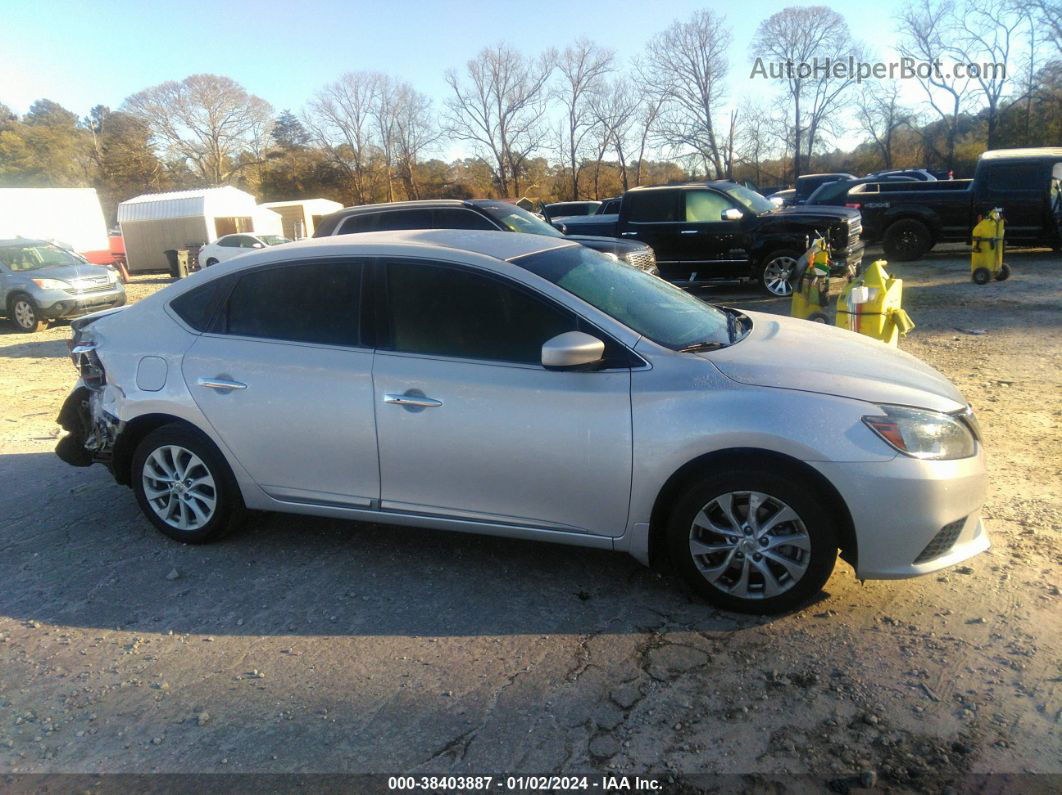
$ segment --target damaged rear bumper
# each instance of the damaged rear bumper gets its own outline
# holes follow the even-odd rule
[[[123,423],[102,408],[102,392],[80,384],[66,399],[57,418],[57,423],[68,432],[57,444],[55,451],[59,458],[72,466],[87,467],[94,463],[103,463],[110,468],[115,443]]]

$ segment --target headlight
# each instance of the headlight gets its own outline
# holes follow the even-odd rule
[[[616,254],[609,252],[601,252],[607,257],[614,261],[620,261],[620,258]]]
[[[970,457],[976,453],[976,444],[971,427],[958,416],[933,411],[897,406],[880,406],[885,416],[864,416],[862,421],[891,446],[900,452],[916,458],[932,460],[948,460]]]
[[[32,279],[33,283],[41,289],[58,289],[67,290],[71,289],[71,285],[65,281],[54,279],[46,279]]]

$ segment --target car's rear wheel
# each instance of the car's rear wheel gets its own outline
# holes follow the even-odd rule
[[[41,316],[40,311],[35,301],[27,295],[15,295],[8,301],[8,316],[15,329],[23,333],[32,333],[44,330],[47,326],[47,320]]]
[[[763,261],[760,283],[762,289],[769,295],[776,297],[789,297],[793,291],[793,285],[796,280],[799,255],[784,251],[777,251],[768,255]]]
[[[771,614],[799,607],[818,594],[832,572],[837,557],[837,527],[817,489],[795,477],[764,469],[742,468],[706,477],[690,485],[679,497],[668,519],[667,540],[671,559],[690,586],[710,602],[722,608],[746,613]]]
[[[219,539],[235,527],[243,517],[245,510],[237,484],[227,464],[211,442],[197,431],[183,425],[171,424],[159,428],[147,434],[137,447],[132,461],[132,481],[138,503],[146,516],[159,530],[173,539],[188,543],[206,543]]]
[[[887,259],[904,262],[916,260],[922,257],[931,249],[933,244],[932,236],[926,225],[919,221],[912,219],[902,219],[890,225],[883,236],[882,245]]]

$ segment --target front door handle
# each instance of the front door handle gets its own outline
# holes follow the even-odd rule
[[[625,231],[620,233],[622,235],[620,236],[629,237],[636,237],[639,233],[635,231]]]
[[[383,398],[383,402],[397,405],[423,408],[443,406],[442,401],[436,400],[422,395],[400,394],[385,394]]]
[[[680,234],[687,235],[694,235],[698,234],[698,230],[693,229],[695,230],[680,230]]]
[[[220,376],[212,378],[203,377],[197,378],[197,385],[219,391],[223,391],[242,390],[247,388],[246,384]]]

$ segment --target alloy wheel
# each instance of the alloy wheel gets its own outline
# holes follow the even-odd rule
[[[35,309],[26,299],[18,299],[13,306],[13,313],[16,324],[23,329],[32,329],[36,327],[38,321]]]
[[[792,285],[791,280],[797,266],[797,259],[788,255],[773,258],[765,267],[763,273],[763,282],[767,290],[773,295],[780,297],[785,297],[792,294]]]
[[[165,445],[155,449],[144,462],[142,473],[144,493],[148,503],[157,516],[169,526],[182,531],[201,530],[213,517],[217,506],[218,494],[213,475],[205,463],[191,451],[179,445]]]
[[[786,503],[765,493],[754,491],[734,491],[715,497],[695,515],[689,534],[689,550],[697,570],[710,585],[722,592],[743,599],[768,599],[787,592],[801,580],[811,563],[811,542],[807,529],[799,515]]]

